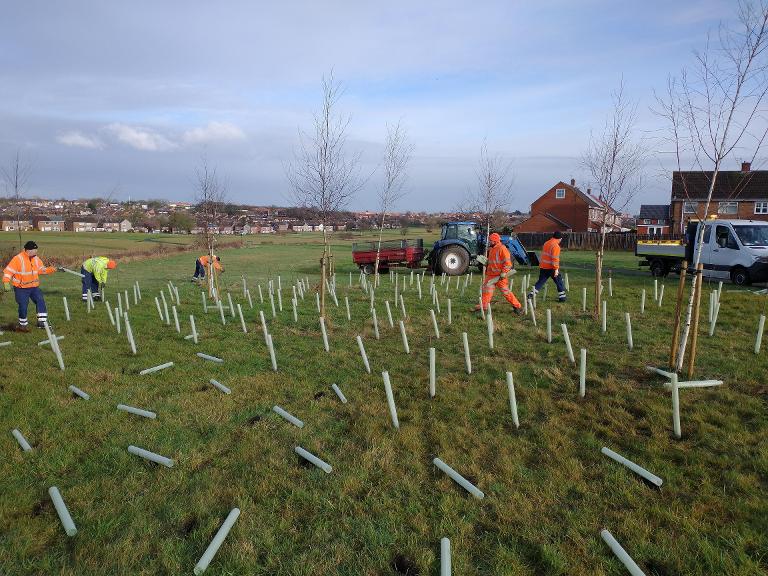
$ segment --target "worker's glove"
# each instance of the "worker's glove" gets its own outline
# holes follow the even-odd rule
[[[507,271],[502,271],[499,276],[502,279],[506,279],[508,276],[509,275]]]
[[[66,271],[64,267],[59,265],[60,266],[56,266],[55,269],[60,272]]]
[[[3,284],[3,288],[4,292],[10,292],[11,288],[11,287],[10,283],[6,283],[8,282],[4,283]]]

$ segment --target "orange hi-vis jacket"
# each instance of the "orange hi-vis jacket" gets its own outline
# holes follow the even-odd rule
[[[513,267],[510,253],[506,246],[499,241],[495,246],[491,247],[488,252],[488,263],[485,269],[485,273],[487,277],[494,277],[498,276],[503,272],[509,272]]]
[[[543,245],[540,263],[540,269],[559,269],[560,265],[560,239],[552,238]]]
[[[209,266],[210,260],[209,255],[204,255],[199,258],[200,263],[207,268]],[[222,267],[219,261],[216,260],[214,255],[213,266],[217,271],[221,271]]]
[[[3,272],[3,283],[12,282],[13,286],[17,288],[29,288],[38,287],[40,283],[39,278],[39,274],[51,274],[55,272],[55,267],[45,267],[38,255],[31,258],[27,255],[26,251],[22,251],[13,258],[5,268]]]

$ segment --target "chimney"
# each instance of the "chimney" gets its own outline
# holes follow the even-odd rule
[[[587,194],[590,195],[591,195],[591,188],[587,188]]]
[[[744,172],[749,172],[751,168],[751,163],[749,162],[742,162],[741,165],[741,171]]]
[[[574,178],[573,177],[570,181],[570,185],[574,187],[576,182]]]

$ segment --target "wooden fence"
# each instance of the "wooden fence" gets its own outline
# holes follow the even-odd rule
[[[634,252],[638,240],[680,240],[683,236],[674,234],[660,235],[639,235],[635,233],[608,233],[606,237],[605,250],[628,251]],[[600,234],[595,232],[584,232],[582,233],[565,233],[561,243],[561,247],[572,250],[583,250],[592,251],[598,248],[600,241]],[[552,237],[552,233],[527,233],[516,233],[519,239],[527,250],[533,250],[540,249],[546,241]]]

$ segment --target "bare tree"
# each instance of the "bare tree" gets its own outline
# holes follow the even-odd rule
[[[768,131],[766,127],[765,106],[768,88],[768,5],[764,0],[759,2],[739,1],[735,28],[729,28],[721,23],[714,44],[709,38],[703,51],[694,53],[695,58],[693,66],[682,70],[680,76],[669,78],[666,96],[657,98],[659,115],[665,119],[668,127],[668,141],[672,146],[679,176],[683,181],[683,192],[688,195],[683,168],[685,162],[691,170],[704,172],[709,180],[708,194],[703,210],[698,214],[702,220],[708,214],[718,175],[724,162],[734,154],[754,160],[762,150]],[[691,290],[676,357],[676,371],[682,369],[692,322],[696,290]],[[699,226],[692,267],[697,273],[702,253],[704,226]]]
[[[593,209],[597,217],[596,221],[600,226],[600,240],[596,254],[595,296],[593,314],[599,319],[601,311],[602,272],[606,235],[618,213],[624,211],[640,189],[642,180],[641,175],[647,154],[646,148],[635,138],[636,114],[636,104],[628,100],[624,91],[623,79],[619,87],[612,95],[612,109],[607,117],[602,131],[598,134],[591,133],[587,151],[583,155],[581,162],[591,179],[596,191],[599,206]]]
[[[220,297],[214,278],[214,248],[216,237],[215,231],[218,226],[226,196],[226,185],[219,180],[217,169],[209,166],[207,160],[203,158],[200,166],[195,170],[196,188],[195,199],[197,203],[196,211],[197,217],[201,219],[204,227],[202,236],[209,259],[209,264],[207,272],[209,296],[214,297],[217,302]]]
[[[381,214],[381,219],[379,225],[379,236],[374,270],[375,274],[375,286],[379,283],[379,264],[384,224],[386,216],[396,202],[406,194],[403,188],[407,177],[407,167],[413,153],[413,145],[409,143],[405,129],[398,123],[394,127],[387,125],[387,136],[383,160],[384,182],[379,192],[379,203]]]
[[[16,223],[19,240],[19,249],[21,249],[22,243],[21,216],[21,200],[29,182],[29,178],[31,174],[31,165],[21,156],[21,151],[17,149],[15,155],[11,160],[8,165],[2,168],[2,177],[6,193],[10,197],[14,199],[16,210]]]
[[[299,129],[299,147],[294,152],[293,161],[286,166],[286,174],[292,189],[293,197],[297,205],[315,209],[323,227],[323,252],[321,260],[321,316],[325,316],[325,292],[326,280],[332,268],[330,247],[327,229],[331,216],[343,208],[362,187],[364,183],[359,170],[360,153],[348,155],[346,151],[346,133],[351,117],[338,114],[336,108],[343,91],[340,83],[335,80],[332,71],[322,79],[322,102],[320,111],[313,115],[313,125],[311,133]]]
[[[486,231],[486,237],[485,256],[487,257],[489,243],[487,239],[490,234],[491,227],[499,220],[499,214],[506,214],[511,197],[511,192],[514,180],[511,170],[512,165],[511,161],[506,161],[499,155],[489,155],[486,141],[481,146],[479,165],[476,173],[477,179],[477,189],[474,196],[470,197],[468,204],[468,211],[482,214],[482,225]]]

